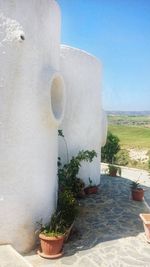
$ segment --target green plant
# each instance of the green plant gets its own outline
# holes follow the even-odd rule
[[[78,213],[78,203],[73,195],[69,190],[62,191],[64,192],[59,191],[56,211],[52,215],[49,223],[45,225],[41,222],[38,223],[40,230],[41,233],[47,236],[55,236],[65,234],[66,230],[68,229],[75,219]]]
[[[92,181],[90,177],[89,178],[89,186],[92,187]]]
[[[62,216],[62,213],[56,211],[56,212],[52,214],[51,218],[49,223],[44,225],[42,222],[42,221],[37,223],[39,227],[38,226],[40,233],[41,233],[45,235],[46,236],[55,236],[64,234],[66,230],[66,224]]]
[[[140,183],[137,181],[139,180],[135,181],[132,181],[132,183],[130,185],[131,190],[136,190],[141,189]]]
[[[76,217],[78,213],[78,203],[76,199],[79,193],[83,189],[85,185],[83,181],[79,178],[77,176],[79,169],[81,165],[81,161],[87,161],[91,162],[95,156],[97,156],[96,152],[94,150],[92,151],[80,151],[74,158],[73,156],[69,162],[67,143],[64,137],[62,130],[58,131],[59,136],[63,137],[64,140],[66,145],[67,153],[67,158],[68,162],[63,167],[62,165],[60,156],[58,159],[58,174],[59,182],[58,193],[57,208],[55,212],[51,217],[50,222],[44,226],[41,222],[40,224],[40,232],[47,236],[56,236],[61,234],[65,234],[66,230],[71,226]]]
[[[111,163],[113,163],[115,159],[115,157],[117,153],[120,149],[119,141],[120,143],[120,141],[118,137],[114,135],[109,131],[108,132],[107,139],[106,143],[104,147],[102,147],[101,154],[101,156],[102,162]]]
[[[67,162],[69,162],[69,155],[67,143],[64,135],[62,130],[60,128],[58,131],[58,136],[61,136],[63,138],[66,148],[67,158]]]
[[[79,170],[81,166],[81,162],[84,161],[88,162],[92,162],[93,158],[97,156],[96,152],[94,150],[90,151],[89,150],[83,151],[79,151],[79,153],[75,156],[72,157],[70,161],[69,160],[69,156],[67,143],[62,130],[58,130],[58,135],[62,137],[66,145],[67,155],[67,163],[63,165],[62,164],[61,159],[62,158],[58,157],[58,173],[59,185],[59,189],[60,191],[67,190],[71,191],[75,197],[77,197],[81,195],[81,191],[83,190],[85,185],[83,181],[79,178],[77,177]]]
[[[85,194],[89,195],[90,194],[96,194],[98,190],[98,188],[95,183],[94,185],[93,182],[91,178],[89,176],[89,185],[86,187],[84,189]]]
[[[121,165],[122,166],[126,166],[129,162],[130,159],[128,150],[124,149],[121,149],[120,152],[119,150],[115,156],[115,164]]]
[[[120,177],[121,175],[121,168],[118,166],[114,166],[116,165],[109,164],[108,167],[108,173],[110,176],[114,176],[118,173]]]
[[[97,185],[93,184],[93,182],[91,178],[89,176],[89,185],[86,187],[93,187]]]
[[[69,228],[71,224],[72,224],[76,217],[78,213],[78,203],[74,196],[72,192],[68,190],[64,190],[63,193],[61,190],[59,193],[58,199],[57,212],[60,213],[61,213],[61,217],[64,223],[64,226],[67,228]]]
[[[97,156],[96,152],[94,150],[90,151],[86,150],[87,151],[79,151],[79,153],[69,161],[68,150],[66,141],[63,134],[62,130],[59,130],[58,133],[65,141],[67,152],[67,157],[68,161],[67,164],[66,164],[62,166],[61,159],[59,156],[58,161],[58,175],[59,181],[58,179],[59,184],[58,189],[58,193],[57,208],[55,212],[51,217],[50,221],[48,224],[44,225],[42,223],[38,223],[40,226],[40,232],[47,236],[56,236],[61,234],[65,234],[69,227],[71,226],[75,219],[78,213],[78,203],[76,199],[76,198],[81,191],[83,189],[84,189],[85,184],[84,183],[81,179],[77,177],[81,164],[82,161],[86,161],[90,162],[94,159],[93,158]]]
[[[132,197],[133,200],[138,201],[142,201],[144,197],[144,190],[140,185],[138,181],[137,179],[137,181],[133,181],[130,185]]]
[[[92,162],[93,158],[97,156],[96,152],[94,150],[90,151],[86,150],[86,151],[81,150],[77,155],[78,156],[73,156],[70,161],[66,164],[62,166],[61,160],[62,159],[58,158],[58,170],[59,186],[61,191],[65,190],[63,189],[69,190],[72,192],[75,197],[79,196],[78,195],[84,187],[84,183],[81,179],[77,177],[79,170],[81,166],[81,162],[83,161]]]

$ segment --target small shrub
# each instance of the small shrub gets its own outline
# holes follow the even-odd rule
[[[138,181],[137,179],[137,181],[133,181],[130,185],[131,190],[137,190],[141,188],[140,183]]]
[[[109,164],[108,167],[108,174],[111,176],[116,176],[118,172],[119,176],[121,176],[121,168],[118,166],[114,166],[116,165]]]
[[[78,203],[74,196],[72,192],[68,190],[62,191],[64,192],[59,191],[58,201],[57,208],[57,213],[59,213],[61,214],[61,218],[65,223],[65,227],[68,228],[73,222],[78,213]]]
[[[107,139],[106,143],[104,147],[102,147],[101,152],[101,158],[102,162],[109,163],[113,163],[114,160],[117,153],[120,149],[119,141],[120,143],[120,141],[118,137],[114,135],[110,132],[108,132]]]
[[[130,159],[129,154],[129,153],[126,149],[122,149],[116,154],[115,159],[115,164],[122,165],[120,166],[124,166],[128,165]]]
[[[37,230],[47,236],[54,236],[61,235],[65,233],[67,228],[66,227],[66,223],[62,217],[62,216],[61,212],[57,212],[56,210],[56,212],[52,214],[51,218],[49,223],[45,225],[44,225],[41,220],[41,222],[37,222],[39,230]]]
[[[136,160],[131,160],[130,162],[131,166],[136,167],[138,165],[138,161]]]
[[[73,156],[70,161],[66,164],[62,166],[61,160],[62,159],[58,158],[58,170],[59,186],[61,191],[66,190],[70,190],[76,198],[78,196],[83,188],[84,188],[84,183],[81,179],[77,177],[79,170],[81,166],[81,162],[83,161],[92,162],[93,158],[97,156],[96,152],[94,150],[90,151],[86,150],[86,151],[81,150],[77,155],[78,156]]]

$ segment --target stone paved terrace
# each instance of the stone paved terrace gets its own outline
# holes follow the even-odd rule
[[[103,175],[101,179],[101,185],[98,194],[89,196],[80,201],[81,208],[80,215],[76,223],[76,229],[69,242],[65,244],[64,251],[64,255],[62,258],[55,260],[42,259],[34,252],[24,258],[35,267],[65,267],[69,266],[78,267],[131,267],[133,266],[150,267],[150,245],[146,242],[142,223],[139,217],[139,213],[146,213],[150,211],[148,205],[146,205],[145,201],[141,202],[132,201],[130,193],[130,186],[131,180],[126,178],[120,177],[111,177]],[[143,177],[140,178],[146,190],[146,196],[150,195],[150,179],[144,171]],[[130,174],[128,170],[123,170],[124,177]],[[137,180],[137,174],[131,176],[132,180]]]

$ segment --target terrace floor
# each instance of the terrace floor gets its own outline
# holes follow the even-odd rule
[[[145,201],[139,202],[131,200],[130,189],[131,180],[137,180],[137,174],[128,173],[129,169],[123,169],[123,177],[110,177],[102,174],[101,183],[98,194],[89,196],[81,200],[80,203],[81,210],[80,215],[76,222],[75,230],[70,240],[64,245],[64,255],[62,258],[55,260],[49,260],[41,258],[33,252],[29,255],[25,256],[25,259],[31,263],[35,267],[65,267],[70,266],[77,267],[129,267],[133,266],[150,267],[150,245],[146,242],[142,223],[139,217],[139,213],[149,213],[150,195],[150,179],[147,174],[144,173],[140,178],[141,184],[143,184],[146,190],[145,195]]]

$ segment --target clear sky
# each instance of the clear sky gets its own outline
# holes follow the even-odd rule
[[[62,16],[62,43],[88,51],[100,59],[103,69],[103,78],[102,82],[103,86],[103,105],[106,110],[132,110],[130,111],[150,110],[150,0],[57,0],[61,8]]]

